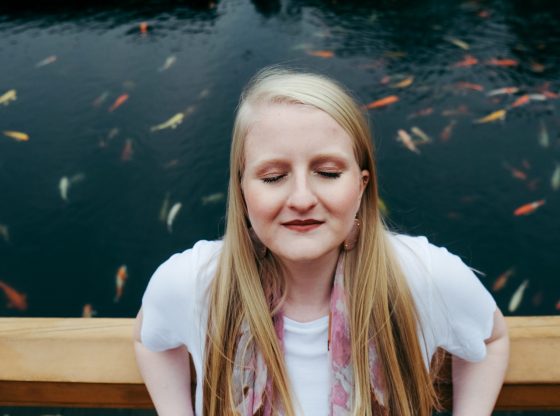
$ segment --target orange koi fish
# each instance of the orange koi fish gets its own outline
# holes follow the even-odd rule
[[[481,85],[473,83],[465,82],[460,82],[456,83],[457,88],[464,89],[468,89],[482,92],[483,90],[484,92],[484,87]]]
[[[456,120],[451,120],[448,124],[443,130],[440,135],[441,140],[445,142],[446,142],[451,138],[452,132],[456,123]]]
[[[525,94],[516,99],[511,105],[510,107],[518,107],[526,104],[529,103],[530,99],[530,96],[527,94]]]
[[[386,75],[380,80],[380,82],[382,85],[386,85],[390,83],[391,79],[390,76]]]
[[[317,50],[315,51],[307,51],[307,54],[311,56],[323,58],[327,59],[329,58],[333,58],[334,56],[334,52],[326,50]]]
[[[132,139],[128,138],[125,141],[125,143],[121,153],[121,159],[123,162],[130,161],[132,157],[133,153],[133,143]]]
[[[560,299],[559,299],[555,306],[556,310],[560,311]]]
[[[16,290],[0,280],[0,289],[2,289],[8,301],[7,308],[11,308],[16,309],[20,311],[25,311],[28,307],[26,294],[21,293]]]
[[[433,107],[426,107],[428,108],[421,109],[409,115],[408,118],[422,117],[427,116],[433,114],[434,110]]]
[[[366,105],[367,110],[368,109],[373,109],[383,107],[394,103],[399,101],[399,97],[395,95],[391,95],[372,102]]]
[[[504,162],[503,167],[509,171],[514,178],[521,180],[526,180],[527,178],[527,174],[520,170],[515,168]]]
[[[114,111],[116,109],[122,105],[129,97],[126,93],[119,96],[108,110],[110,112]]]
[[[530,203],[525,204],[521,206],[514,210],[513,215],[518,216],[526,215],[530,214],[540,207],[545,204],[545,200],[541,199]]]
[[[13,139],[17,141],[28,141],[29,139],[29,135],[25,133],[17,131],[13,131],[7,130],[2,132],[4,135]]]
[[[139,25],[139,29],[142,34],[146,34],[148,31],[148,23],[146,22],[141,22]]]
[[[551,99],[555,99],[560,97],[560,94],[552,92],[553,91],[544,90],[546,91],[542,91],[542,93],[546,98]]]
[[[414,77],[411,76],[411,77],[406,78],[401,81],[396,83],[391,86],[394,88],[405,88],[411,85],[414,81]]]
[[[477,64],[478,63],[478,59],[475,57],[471,55],[466,55],[464,59],[463,60],[458,62],[453,65],[455,67],[469,67]]]
[[[515,272],[515,268],[511,267],[497,277],[493,284],[492,289],[495,292],[497,292],[504,288],[507,283],[509,279]]]
[[[497,59],[493,58],[488,61],[487,60],[487,64],[496,66],[507,67],[517,66],[519,62],[513,59]]]
[[[116,274],[116,295],[114,299],[115,303],[119,301],[122,296],[123,290],[125,283],[125,282],[128,278],[127,266],[125,265],[121,265],[123,266],[120,266]]]

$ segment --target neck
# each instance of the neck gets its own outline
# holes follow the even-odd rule
[[[339,255],[339,251],[336,250],[318,259],[310,261],[294,262],[283,260],[281,261],[286,282],[286,297],[283,309],[284,315],[291,319],[301,322],[305,322],[315,320],[328,314],[330,309],[330,301],[333,279]]]

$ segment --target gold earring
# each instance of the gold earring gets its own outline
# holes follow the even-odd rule
[[[351,251],[355,246],[357,242],[359,237],[360,227],[360,220],[356,218],[355,217],[354,222],[352,228],[350,232],[346,238],[343,243],[343,247],[345,251]]]

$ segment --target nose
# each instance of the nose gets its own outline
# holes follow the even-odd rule
[[[317,195],[312,187],[308,177],[305,175],[294,175],[287,203],[290,208],[299,211],[304,212],[313,208],[318,203]]]

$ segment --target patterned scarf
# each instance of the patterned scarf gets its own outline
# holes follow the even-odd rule
[[[343,257],[341,254],[337,264],[330,303],[329,330],[329,358],[331,370],[331,383],[329,399],[329,416],[345,416],[350,414],[352,394],[354,388],[347,299],[344,289]],[[266,364],[250,333],[248,322],[243,322],[236,352],[233,377],[234,399],[237,404],[236,410],[242,416],[262,415],[267,416],[272,416],[272,404],[270,398],[274,397],[271,377],[268,377]],[[373,415],[386,415],[385,402],[385,385],[380,365],[378,361],[376,347],[372,340],[369,346],[369,363],[373,409]],[[284,341],[283,315],[279,313],[273,319],[277,336],[282,348]]]

